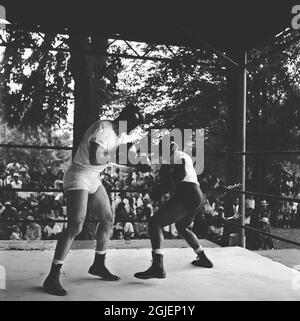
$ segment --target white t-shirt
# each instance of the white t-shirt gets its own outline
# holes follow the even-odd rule
[[[98,165],[91,165],[89,159],[89,154],[90,142],[95,142],[109,152],[110,151],[117,147],[118,138],[116,134],[110,121],[104,121],[100,120],[95,122],[88,128],[83,137],[78,147],[72,163],[79,165],[97,172],[101,172],[106,168],[108,164]]]
[[[182,182],[188,182],[195,183],[199,185],[196,172],[194,168],[192,159],[189,155],[184,152],[176,150],[174,153],[174,164],[180,164],[183,162],[179,160],[182,159],[184,159],[185,163],[185,176]]]
[[[112,122],[108,120],[98,120],[91,125],[87,130],[84,135],[78,147],[75,155],[73,161],[73,163],[97,172],[101,173],[107,166],[115,163],[109,163],[98,165],[91,165],[89,159],[89,154],[90,142],[94,142],[103,147],[106,152],[109,153],[113,152],[119,144],[124,144],[135,141],[142,138],[143,133],[141,133],[139,127],[130,132],[129,135],[123,133],[118,137],[115,132],[113,128]]]

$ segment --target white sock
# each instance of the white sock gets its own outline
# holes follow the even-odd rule
[[[203,250],[202,246],[201,245],[196,249],[194,251],[197,255],[201,253]]]
[[[102,251],[97,251],[96,249],[95,253],[97,254],[104,255],[106,254],[106,250]]]
[[[61,263],[61,265],[65,262],[63,260],[59,260],[53,259],[53,260],[52,264],[56,265],[60,265]]]
[[[151,252],[153,252],[153,254],[159,254],[163,255],[164,253],[163,254],[163,249],[155,249]]]

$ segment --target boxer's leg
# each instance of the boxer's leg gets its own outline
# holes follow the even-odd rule
[[[196,235],[189,228],[193,220],[195,215],[192,212],[191,214],[176,222],[176,228],[179,233],[193,249],[194,251],[197,255],[197,259],[192,262],[193,265],[203,267],[210,268],[214,267],[213,266],[212,262],[208,259]]]
[[[66,195],[68,224],[66,230],[62,234],[57,243],[54,258],[50,272],[44,283],[43,287],[47,293],[60,296],[66,295],[66,291],[64,290],[60,283],[59,277],[61,268],[64,260],[68,253],[73,242],[75,237],[81,232],[86,215],[87,210],[88,196],[88,190],[71,190],[66,193]]]
[[[116,276],[109,272],[105,265],[105,258],[110,238],[111,233],[113,228],[113,215],[110,204],[109,198],[105,189],[103,185],[101,184],[93,195],[90,196],[88,209],[90,213],[100,221],[97,227],[96,240],[97,240],[95,256],[94,262],[90,268],[89,271],[90,274],[97,276],[109,281],[116,281],[120,278]]]
[[[170,225],[180,219],[187,215],[187,211],[175,199],[171,199],[164,204],[158,212],[158,213],[151,217],[149,223],[149,232],[151,241],[152,249],[152,255],[153,259],[151,267],[147,270],[143,272],[139,272],[134,275],[135,277],[143,279],[156,278],[165,278],[166,275],[163,264],[163,254],[162,245],[163,239],[162,227]]]

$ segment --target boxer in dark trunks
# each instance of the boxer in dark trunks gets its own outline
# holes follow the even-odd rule
[[[166,273],[163,264],[163,251],[162,247],[163,237],[162,227],[176,223],[177,231],[181,234],[197,255],[197,259],[192,262],[192,264],[199,267],[212,268],[213,264],[207,257],[196,236],[189,228],[195,217],[203,208],[204,198],[199,185],[196,172],[193,166],[193,161],[189,155],[176,149],[176,144],[170,143],[170,163],[162,165],[160,169],[160,184],[156,185],[151,192],[151,196],[153,200],[157,201],[161,198],[163,194],[173,189],[174,194],[159,210],[156,214],[151,217],[149,223],[149,232],[151,241],[153,258],[151,267],[147,271],[135,273],[135,277],[140,279],[161,278],[166,278]]]

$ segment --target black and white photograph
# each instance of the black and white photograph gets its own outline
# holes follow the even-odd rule
[[[59,1],[41,0],[0,1],[0,306],[2,301],[97,301],[97,315],[105,320],[188,320],[201,317],[203,301],[300,301],[300,0],[239,0],[132,1],[128,0]]]

